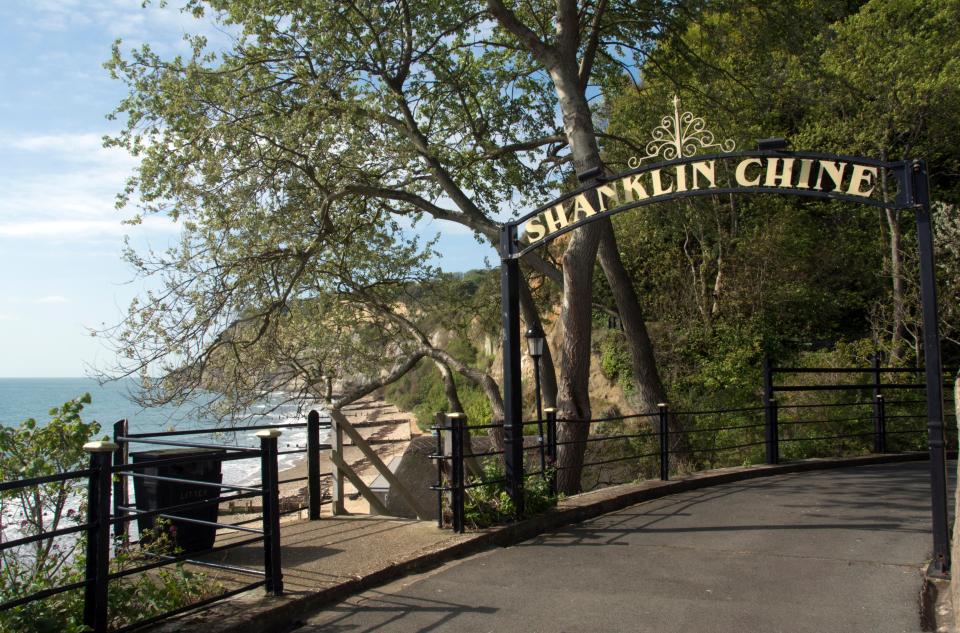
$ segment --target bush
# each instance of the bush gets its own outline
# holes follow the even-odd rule
[[[483,473],[481,477],[467,477],[467,485],[483,482],[490,482],[465,490],[464,512],[466,522],[475,528],[481,528],[515,519],[515,507],[506,490],[504,479],[505,475],[499,460],[490,459],[483,462]],[[524,484],[524,517],[537,515],[556,505],[560,495],[550,493],[549,482],[552,473],[548,471],[545,477],[536,476],[526,477]]]

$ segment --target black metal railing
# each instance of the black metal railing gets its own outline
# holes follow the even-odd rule
[[[92,442],[85,446],[90,455],[89,469],[16,481],[0,482],[0,493],[51,483],[87,479],[85,522],[0,543],[0,552],[65,536],[86,537],[83,580],[46,588],[0,603],[1,612],[72,591],[83,591],[83,623],[96,633],[107,631],[109,624],[108,600],[111,583],[169,565],[183,563],[230,572],[232,576],[256,576],[255,582],[243,582],[213,596],[127,624],[115,631],[126,631],[143,627],[188,610],[259,587],[276,596],[283,593],[280,529],[280,516],[300,510],[280,508],[279,485],[307,481],[310,519],[319,519],[321,504],[331,502],[321,496],[321,478],[332,473],[320,473],[319,452],[331,446],[320,442],[320,430],[325,427],[317,411],[311,411],[306,423],[199,429],[150,433],[130,433],[126,419],[114,424],[114,442]],[[132,540],[130,522],[158,519],[242,536],[191,552],[152,552],[148,542]],[[260,475],[259,483],[242,485],[169,474],[170,467],[213,461],[221,462],[258,459]],[[146,508],[144,503],[130,502],[130,483],[138,481],[161,485],[199,487],[213,491],[202,499]],[[258,544],[262,545],[263,565],[259,568],[210,561],[212,555]],[[219,517],[221,505],[259,498],[261,505],[255,518],[223,523]],[[279,480],[278,456],[305,452],[308,457],[308,476]],[[242,446],[208,441],[190,441],[194,435],[219,436],[257,431],[255,445]],[[130,462],[133,445],[194,451],[187,455],[173,454]],[[307,445],[280,450],[279,439],[282,428],[307,428]],[[139,545],[137,563],[111,569],[112,554],[132,545]],[[198,519],[195,511],[213,508],[214,520]]]
[[[536,426],[538,435],[525,440],[522,478],[541,477],[549,479],[551,493],[556,491],[558,473],[575,468],[585,477],[594,472],[598,486],[652,478],[668,481],[673,474],[747,463],[777,464],[783,460],[923,450],[926,439],[926,401],[911,395],[926,384],[883,380],[886,375],[923,375],[923,369],[882,367],[877,359],[870,368],[805,368],[777,367],[765,361],[763,403],[757,406],[720,409],[673,411],[664,403],[654,411],[586,420],[558,418],[554,409],[545,410],[545,420],[524,421],[524,427]],[[498,458],[506,451],[499,449],[474,452],[471,434],[505,427],[501,422],[469,426],[463,414],[452,414],[431,428],[437,437],[436,452],[430,456],[437,463],[437,482],[430,488],[437,493],[438,523],[442,528],[447,521],[456,532],[465,531],[465,500],[471,489],[482,486],[508,486],[507,476],[488,477],[481,468],[464,466],[477,459]],[[870,382],[781,384],[776,376],[824,374],[870,374]],[[583,452],[583,462],[558,467],[558,454],[575,446]],[[803,392],[817,392],[817,402],[802,402]],[[948,439],[956,443],[956,425],[949,425]],[[591,429],[587,433],[570,431],[581,424]],[[774,395],[780,392],[791,392],[782,403]],[[829,401],[830,391],[840,401]],[[558,425],[567,429],[558,436]]]
[[[88,478],[86,501],[86,522],[77,526],[40,533],[0,544],[2,550],[71,534],[86,535],[84,580],[41,590],[0,604],[0,612],[69,591],[83,589],[83,623],[96,633],[107,632],[109,622],[108,601],[111,582],[173,563],[188,562],[209,567],[227,567],[198,559],[199,555],[205,555],[259,542],[263,544],[264,562],[263,571],[230,566],[229,570],[261,576],[260,580],[243,584],[224,594],[206,599],[206,603],[261,586],[274,595],[282,594],[283,586],[280,564],[277,465],[279,431],[262,431],[259,448],[220,447],[229,453],[212,455],[205,459],[235,459],[229,452],[238,452],[241,459],[260,457],[262,478],[258,486],[243,486],[146,474],[137,471],[181,461],[176,459],[149,460],[134,464],[113,464],[113,455],[121,443],[131,441],[131,437],[116,437],[117,442],[91,442],[84,447],[90,453],[90,469],[42,478],[1,483],[0,490],[20,489],[48,482],[62,482],[81,477]],[[222,528],[256,534],[253,538],[209,548],[197,553],[167,555],[151,553],[149,545],[141,543],[140,552],[147,562],[111,571],[111,526],[115,529],[117,545],[129,543],[129,532],[125,527],[130,521],[154,517],[217,529]],[[199,501],[145,510],[112,503],[113,477],[135,477],[177,485],[208,486],[217,490],[216,496]],[[187,515],[187,511],[255,495],[262,499],[262,527],[258,529],[231,524],[200,520]],[[194,603],[129,624],[115,630],[122,631],[141,627],[198,605]],[[206,444],[138,439],[152,444],[211,448]],[[205,460],[202,455],[192,454],[189,459],[193,462]],[[224,490],[238,494],[223,496]]]
[[[252,432],[275,429],[287,430],[306,429],[306,442],[301,445],[286,443],[282,450],[278,449],[278,456],[301,454],[306,456],[308,464],[307,475],[278,481],[279,485],[303,482],[307,483],[307,501],[308,517],[312,520],[319,520],[322,506],[331,503],[329,496],[323,493],[322,480],[333,477],[331,472],[321,472],[319,458],[321,451],[331,449],[331,444],[320,442],[321,432],[332,428],[329,419],[323,421],[319,412],[311,409],[305,422],[294,422],[236,427],[199,428],[176,431],[141,433],[128,433],[128,420],[120,420],[114,424],[114,438],[120,438],[120,447],[114,455],[114,466],[128,465],[131,444],[157,444],[171,447],[228,449],[237,452],[222,461],[248,459],[252,457],[239,454],[245,448],[237,445],[210,444],[197,442],[179,442],[167,439],[171,437],[198,436],[233,436],[236,443],[240,435]],[[129,485],[121,468],[121,476],[114,480],[114,493],[115,513],[121,514],[120,506],[129,506]],[[301,512],[299,506],[279,510],[279,516]],[[122,526],[117,536],[124,537]],[[177,458],[163,464],[175,464]],[[182,461],[190,461],[189,456]]]

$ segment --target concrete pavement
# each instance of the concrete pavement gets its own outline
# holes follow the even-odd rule
[[[488,551],[422,575],[409,577],[347,600],[310,617],[298,633],[388,631],[599,632],[603,631],[744,633],[919,632],[918,600],[922,568],[931,550],[928,463],[916,462],[789,474],[690,491],[647,502],[541,536],[512,547]]]

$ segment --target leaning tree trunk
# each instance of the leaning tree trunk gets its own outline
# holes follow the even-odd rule
[[[557,380],[553,355],[549,343],[545,340],[543,354],[540,360],[541,370],[541,390],[544,407],[556,407],[557,397]],[[539,315],[528,284],[525,280],[521,279],[519,286],[520,292],[520,307],[523,320],[529,328],[535,324],[540,325],[542,330],[542,323]]]
[[[653,349],[634,287],[620,257],[612,224],[608,218],[598,222],[602,231],[599,250],[599,261],[611,288],[631,351],[632,369],[637,390],[638,408],[640,412],[656,411],[659,403],[666,402],[666,395],[656,366]]]
[[[631,353],[632,369],[637,393],[638,411],[642,413],[657,411],[658,404],[667,402],[667,397],[657,368],[653,346],[648,333],[640,304],[633,285],[620,257],[612,222],[607,218],[598,222],[602,230],[599,249],[599,260],[613,294]],[[671,415],[668,421],[670,431],[677,432],[671,443],[671,450],[684,455],[689,447],[686,436],[678,432],[683,430],[678,417]]]
[[[453,373],[447,364],[438,360],[433,360],[441,376],[450,413],[464,413],[464,409],[460,400]]]

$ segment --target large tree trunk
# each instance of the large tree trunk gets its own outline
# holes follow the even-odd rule
[[[589,425],[582,422],[590,419],[589,376],[591,356],[593,273],[601,230],[595,223],[572,232],[562,259],[564,285],[559,325],[563,334],[559,352],[558,401],[558,417],[569,421],[560,424],[558,431],[558,489],[568,495],[581,490],[580,477]],[[599,20],[603,13],[603,4],[597,7],[593,28],[593,37],[584,50],[584,59],[578,61],[581,31],[581,15],[576,0],[557,0],[555,29],[549,44],[532,30],[501,0],[486,0],[492,17],[517,39],[549,74],[554,86],[574,167],[579,176],[598,170],[602,166],[586,90],[599,35]]]
[[[562,339],[560,354],[560,375],[558,381],[558,417],[570,421],[559,424],[558,437],[557,481],[559,491],[565,494],[575,494],[581,491],[581,472],[589,429],[591,410],[589,395],[589,382],[591,355],[593,276],[602,227],[594,222],[573,232],[562,260],[564,283],[560,320]],[[600,159],[588,104],[579,85],[576,64],[568,63],[552,72],[575,165],[579,174],[601,166]]]
[[[559,418],[566,421],[559,424],[558,432],[557,479],[559,491],[565,494],[580,493],[581,485],[580,479],[586,445],[584,441],[588,437],[591,412],[589,397],[589,379],[591,355],[592,315],[592,274],[600,236],[600,226],[591,224],[574,232],[563,258],[564,289],[560,323],[562,330],[562,342],[560,348],[560,372],[558,387]]]

